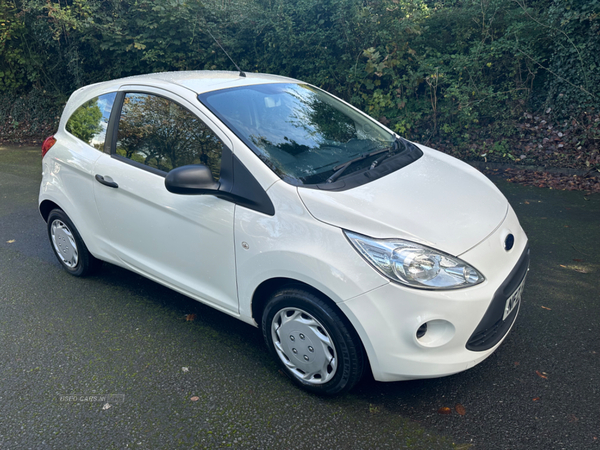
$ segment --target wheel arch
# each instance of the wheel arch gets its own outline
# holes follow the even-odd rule
[[[39,211],[41,215],[46,223],[48,221],[48,217],[50,213],[53,209],[59,209],[64,211],[61,207],[54,202],[50,200],[43,200],[41,204],[39,206]]]
[[[93,232],[87,232],[84,226],[81,226],[82,218],[75,209],[71,208],[70,202],[65,202],[65,209],[53,200],[45,198],[39,205],[38,209],[45,222],[48,223],[48,219],[51,212],[56,209],[62,211],[73,223],[76,228],[78,233],[87,249],[93,257],[102,260],[110,261],[104,252],[98,251],[98,247]],[[70,212],[74,213],[72,216]]]
[[[303,282],[289,278],[282,277],[278,277],[265,280],[256,288],[252,296],[251,303],[251,311],[252,317],[256,323],[260,326],[264,309],[271,295],[284,287],[288,287],[295,286],[304,288],[312,292],[321,297],[326,301],[335,304],[329,298],[319,291],[311,286]]]
[[[293,287],[303,289],[318,297],[338,313],[348,328],[353,333],[360,343],[363,356],[366,363],[365,371],[372,373],[370,361],[364,344],[360,335],[348,317],[331,298],[318,289],[304,282],[290,278],[280,277],[265,280],[254,291],[251,302],[251,316],[260,329],[264,310],[268,301],[274,293],[286,287]]]

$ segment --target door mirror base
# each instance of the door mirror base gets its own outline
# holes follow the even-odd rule
[[[219,182],[215,181],[209,168],[202,164],[182,166],[170,171],[165,178],[165,185],[168,191],[176,194],[189,195],[212,195],[273,217],[275,213],[274,207],[268,195],[248,170],[228,148],[224,146],[223,153],[223,166],[221,172],[221,178]]]

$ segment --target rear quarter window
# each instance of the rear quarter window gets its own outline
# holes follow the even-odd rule
[[[66,130],[79,139],[91,146],[101,151],[104,149],[104,145],[109,118],[116,95],[116,93],[109,93],[94,98],[86,102],[76,109],[67,121]]]

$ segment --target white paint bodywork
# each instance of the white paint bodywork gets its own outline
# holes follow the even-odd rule
[[[396,283],[391,283],[339,304],[340,308],[349,318],[366,344],[373,372],[379,381],[391,381],[444,376],[465,370],[484,360],[496,350],[502,341],[490,349],[482,352],[473,352],[466,349],[465,344],[485,313],[494,294],[516,264],[527,244],[527,239],[511,207],[499,227],[479,245],[462,255],[461,259],[473,265],[486,276],[486,281],[479,285],[464,289],[437,292],[406,288]],[[416,331],[422,324],[436,319],[451,323],[454,329],[427,347],[416,339]],[[507,252],[502,247],[503,238],[510,232],[514,234],[518,243],[511,251]]]
[[[447,155],[421,146],[425,155],[400,171],[351,189],[340,192],[298,188],[299,193],[308,210],[318,219],[339,227],[377,238],[401,238],[427,245],[454,255],[459,255],[479,243],[504,219],[508,205],[506,199],[488,179],[475,169]]]
[[[39,202],[54,202],[72,219],[91,253],[98,258],[123,266],[249,323],[257,325],[252,313],[253,295],[261,283],[276,278],[295,280],[313,287],[335,302],[357,331],[366,350],[375,379],[385,381],[444,376],[470,368],[490,355],[500,344],[484,352],[471,352],[464,345],[481,320],[496,290],[508,276],[527,245],[527,239],[506,199],[482,174],[451,157],[421,146],[424,156],[409,166],[362,186],[338,192],[295,187],[279,179],[249,148],[196,99],[198,93],[240,85],[297,81],[281,77],[253,74],[241,79],[236,73],[182,72],[133,77],[90,86],[73,93],[60,121],[56,144],[44,158]],[[66,121],[76,108],[92,97],[121,90],[152,92],[175,99],[212,127],[251,173],[272,200],[276,215],[270,216],[209,195],[187,196],[172,194],[165,189],[163,177],[126,164],[83,143],[65,130]],[[485,276],[485,281],[477,286],[449,291],[433,291],[410,288],[389,281],[366,262],[346,239],[343,229],[378,238],[404,238],[439,249],[470,263]],[[434,321],[431,341],[418,341],[414,335],[422,323]],[[118,182],[119,189],[111,189],[94,181],[96,173]],[[509,232],[515,236],[515,247],[507,253],[501,244]]]

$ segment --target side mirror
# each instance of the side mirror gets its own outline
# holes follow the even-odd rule
[[[168,191],[177,194],[191,195],[214,194],[220,188],[220,183],[215,181],[209,168],[204,165],[199,164],[197,165],[188,165],[179,167],[172,170],[168,173],[165,179],[165,186]]]

